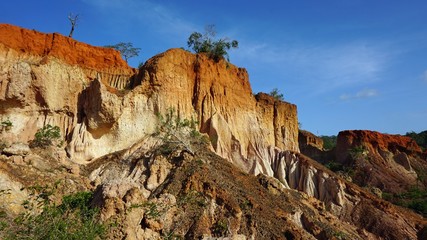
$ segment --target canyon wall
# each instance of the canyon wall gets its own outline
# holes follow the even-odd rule
[[[295,105],[277,100],[266,94],[253,95],[247,71],[224,61],[215,62],[202,54],[196,55],[181,49],[172,49],[151,58],[138,70],[130,68],[115,50],[91,46],[57,34],[44,34],[4,24],[0,26],[0,107],[1,121],[9,120],[13,125],[7,129],[2,127],[0,137],[5,142],[27,142],[33,139],[36,131],[47,124],[59,126],[65,145],[66,156],[61,161],[79,163],[87,171],[94,186],[105,187],[110,183],[126,182],[124,187],[135,187],[148,197],[170,176],[160,173],[168,172],[173,167],[165,159],[151,166],[149,170],[142,168],[153,163],[142,161],[157,141],[152,137],[160,124],[159,115],[165,116],[171,109],[179,119],[194,119],[198,121],[197,130],[209,137],[210,147],[218,155],[226,159],[245,172],[258,175],[259,181],[268,188],[283,189],[277,192],[290,194],[295,193],[281,188],[297,189],[313,207],[324,208],[341,220],[355,225],[360,236],[381,236],[392,239],[416,238],[425,223],[420,216],[394,207],[353,184],[346,181],[316,162],[299,153],[297,109]],[[412,153],[420,151],[408,139],[398,140],[369,133],[344,132],[340,135],[337,146],[338,162],[348,162],[349,150],[362,144],[369,150],[388,157],[383,161],[395,161],[399,166],[396,171],[412,174],[414,163],[411,159]],[[315,225],[294,211],[295,221],[306,229],[313,229]],[[109,175],[110,157],[125,166]],[[320,141],[307,134],[304,144],[321,145]],[[218,159],[209,152],[194,163]],[[245,180],[253,177],[236,170]],[[333,218],[321,215],[322,222]],[[140,162],[141,169],[135,165],[133,160]],[[122,169],[132,169],[137,172],[127,172]],[[132,176],[130,185],[126,176]],[[275,177],[279,182],[263,175]],[[203,186],[195,189],[207,191]],[[10,156],[4,156],[5,161],[9,161]],[[135,225],[142,225],[138,218]],[[17,163],[21,159],[14,157]],[[416,181],[412,176],[409,181]],[[180,179],[178,185],[183,186]]]
[[[13,123],[13,127],[7,131],[2,131],[2,138],[9,142],[26,142],[32,139],[37,129],[47,124],[59,126],[66,145],[67,154],[72,161],[82,164],[109,153],[127,148],[145,139],[155,131],[158,123],[158,114],[163,115],[172,108],[180,119],[197,119],[200,132],[208,134],[216,153],[228,159],[247,172],[251,171],[268,161],[261,153],[270,147],[277,147],[283,150],[299,151],[297,110],[295,105],[277,100],[265,94],[253,95],[246,70],[235,66],[225,61],[216,63],[203,55],[196,55],[180,49],[173,49],[149,59],[139,71],[131,68],[122,60],[119,53],[112,49],[91,46],[57,34],[45,34],[9,25],[1,24],[0,29],[0,112],[2,121],[9,120]]]

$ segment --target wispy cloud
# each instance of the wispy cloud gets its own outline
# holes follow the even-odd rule
[[[117,21],[117,19],[126,19],[125,22],[147,26],[159,32],[160,32],[178,35],[188,35],[188,33],[194,30],[195,26],[181,17],[179,13],[175,12],[174,9],[169,8],[164,5],[160,4],[155,1],[141,0],[83,0],[84,2],[110,14],[112,14],[109,21]],[[119,23],[117,27],[120,27]]]
[[[378,95],[378,94],[377,90],[373,89],[364,89],[354,94],[344,94],[340,96],[340,99],[343,100],[357,99],[368,98],[374,97]]]
[[[423,73],[422,78],[425,83],[426,81],[427,83],[427,70]]]
[[[324,46],[318,45],[281,46],[277,47],[266,43],[259,44],[242,42],[239,51],[235,54],[237,58],[244,59],[253,59],[260,64],[271,64],[276,66],[284,72],[290,73],[303,79],[311,79],[298,83],[302,87],[307,88],[318,93],[323,93],[343,87],[350,87],[375,82],[381,79],[381,74],[386,67],[389,56],[386,50],[370,46],[364,43],[360,42]]]

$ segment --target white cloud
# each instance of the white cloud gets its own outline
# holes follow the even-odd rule
[[[389,59],[388,51],[375,47],[371,47],[364,43],[358,42],[343,44],[339,44],[332,46],[309,46],[308,44],[304,46],[283,46],[275,47],[266,43],[258,44],[252,43],[241,40],[239,50],[233,55],[234,59],[246,60],[251,59],[259,64],[270,64],[276,67],[289,76],[294,75],[301,79],[310,79],[303,82],[297,83],[307,90],[319,93],[323,93],[332,91],[338,88],[353,87],[364,84],[379,81]]]
[[[426,83],[427,81],[427,70],[423,73],[422,78]]]
[[[357,99],[368,98],[374,97],[378,95],[378,94],[377,90],[373,89],[364,89],[354,94],[344,94],[340,96],[340,99],[343,100]]]

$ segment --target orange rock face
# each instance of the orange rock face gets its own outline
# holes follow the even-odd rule
[[[61,127],[61,134],[68,143],[67,150],[72,159],[80,163],[116,151],[124,149],[141,140],[155,131],[158,121],[157,114],[164,114],[170,109],[174,109],[181,119],[197,119],[199,123],[199,130],[209,136],[216,153],[232,161],[247,172],[274,174],[269,164],[270,159],[269,148],[278,148],[285,150],[299,151],[297,138],[298,134],[297,110],[295,105],[275,100],[265,94],[253,95],[246,70],[223,61],[216,63],[203,54],[198,55],[179,49],[173,49],[152,58],[141,68],[136,77],[134,70],[128,67],[115,50],[91,46],[57,34],[45,34],[8,25],[0,25],[0,74],[0,110],[3,114],[2,118],[10,118],[14,125],[11,131],[2,134],[9,142],[31,140],[37,129],[48,123]]]
[[[57,34],[46,34],[5,24],[0,24],[0,108],[1,120],[9,119],[13,123],[13,127],[8,131],[2,131],[2,138],[8,142],[26,142],[34,138],[35,132],[45,124],[60,126],[62,136],[66,139],[79,120],[79,105],[83,103],[79,99],[82,92],[90,84],[93,79],[99,79],[110,92],[116,92],[124,88],[128,85],[136,71],[128,66],[125,61],[121,59],[120,53],[112,49],[91,46]]]
[[[200,124],[200,131],[209,135],[215,150],[220,156],[229,159],[246,171],[255,172],[262,168],[261,172],[266,172],[266,162],[270,161],[267,149],[273,147],[295,151],[299,151],[297,139],[298,133],[297,109],[295,105],[277,100],[265,94],[253,95],[246,70],[222,61],[216,63],[204,55],[196,55],[180,49],[171,49],[148,60],[141,70],[139,78],[143,89],[151,89],[150,101],[153,101],[154,108],[163,114],[169,108],[175,109],[181,118],[197,117]]]
[[[100,47],[96,47],[83,43],[77,41],[71,38],[66,37],[58,33],[46,34],[33,30],[29,30],[6,24],[0,24],[0,43],[6,47],[14,50],[22,54],[34,55],[44,57],[48,56],[60,59],[71,65],[77,65],[83,68],[87,68],[95,70],[104,70],[112,68],[116,68],[131,69],[121,57],[119,52],[113,49]]]
[[[361,130],[354,130],[350,131],[343,131],[339,133],[338,142],[339,147],[354,146],[363,144],[370,148],[370,150],[386,150],[392,152],[400,151],[404,151],[410,154],[413,153],[421,153],[421,149],[414,140],[406,136],[386,134],[381,133],[373,131]]]

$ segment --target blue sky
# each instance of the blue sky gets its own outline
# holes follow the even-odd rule
[[[403,134],[409,131],[419,132],[427,128],[427,2],[418,0],[407,1],[387,0],[349,0],[251,1],[131,0],[15,0],[1,2],[2,13],[0,21],[44,32],[58,32],[68,36],[70,27],[67,17],[68,13],[78,13],[81,17],[73,37],[77,40],[100,46],[124,42],[131,42],[142,49],[139,57],[130,59],[130,64],[135,66],[153,56],[170,48],[185,47],[188,36],[195,31],[204,32],[204,25],[215,24],[218,37],[228,37],[239,41],[239,48],[230,52],[231,63],[248,70],[253,92],[268,92],[277,87],[284,95],[285,100],[298,105],[298,116],[303,128],[319,135],[334,135],[345,129],[364,129],[396,134]]]

